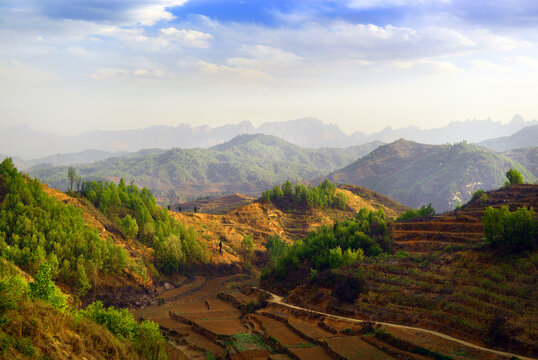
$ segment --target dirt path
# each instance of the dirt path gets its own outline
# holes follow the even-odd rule
[[[509,358],[516,357],[522,360],[535,360],[535,359],[511,353],[500,351],[479,346],[450,336],[442,333],[431,330],[421,328],[402,325],[383,322],[355,319],[321,312],[297,306],[284,302],[283,297],[272,293],[263,289],[257,288],[256,289],[269,295],[273,298],[268,301],[293,309],[304,311],[315,314],[324,316],[335,319],[348,321],[355,323],[374,323],[374,324],[396,328],[411,330],[427,333],[456,343],[479,350],[492,353],[498,355],[504,356]]]

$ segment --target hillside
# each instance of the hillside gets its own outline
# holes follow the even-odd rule
[[[127,152],[109,152],[97,150],[84,150],[84,151],[73,153],[57,154],[26,160],[18,159],[14,159],[17,166],[22,170],[41,164],[45,164],[55,166],[79,164],[85,164],[103,160],[112,157],[120,156],[128,154]]]
[[[532,357],[538,354],[537,342],[538,330],[534,325],[538,322],[538,312],[536,280],[538,273],[538,255],[536,251],[516,257],[504,256],[485,244],[481,219],[487,206],[499,207],[506,204],[512,211],[521,206],[538,208],[538,185],[513,185],[508,187],[492,191],[455,211],[433,217],[421,218],[394,224],[394,253],[375,257],[367,256],[353,265],[314,273],[303,265],[287,268],[286,281],[280,281],[275,270],[262,282],[262,286],[284,295],[287,302],[316,310],[360,319],[408,325],[437,331],[482,346],[487,346]],[[290,278],[295,280],[294,288],[287,293]],[[352,291],[356,291],[352,298],[348,296]],[[461,355],[454,352],[451,356]],[[311,262],[305,266],[313,266]]]
[[[478,143],[478,145],[497,151],[501,152],[514,149],[525,147],[534,147],[538,146],[538,125],[533,125],[525,127],[516,133],[509,136],[507,136],[489,139]]]
[[[333,182],[361,185],[386,195],[404,204],[415,208],[432,202],[434,208],[439,212],[445,211],[469,200],[474,192],[480,188],[488,190],[501,186],[506,179],[505,172],[511,168],[518,169],[523,175],[525,181],[532,182],[536,179],[527,169],[505,156],[477,146],[465,143],[450,145],[425,145],[401,139],[393,143],[380,147],[369,154],[344,168],[327,176]]]
[[[186,212],[193,212],[196,207],[197,212],[211,214],[224,214],[234,209],[254,202],[256,198],[236,193],[233,194],[214,198],[201,199],[175,204],[171,204],[171,209]]]
[[[362,208],[377,210],[380,206],[389,217],[396,217],[406,210],[405,206],[382,196],[371,196],[361,187],[347,186],[337,190],[345,194],[348,199],[347,207],[343,210],[335,209],[318,209],[305,207],[298,209],[280,209],[269,203],[256,202],[236,208],[223,215],[215,215],[199,213],[185,213],[171,212],[178,220],[196,230],[202,238],[208,241],[211,247],[216,249],[219,241],[223,240],[224,250],[234,253],[241,248],[240,243],[244,235],[251,235],[254,240],[256,250],[264,250],[263,246],[270,237],[277,235],[287,242],[292,242],[307,235],[310,231],[318,229],[321,225],[331,224],[336,220],[341,220],[351,216]],[[367,194],[364,198],[362,194]]]
[[[531,172],[532,172],[535,177],[538,177],[538,145],[533,147],[519,148],[505,151],[502,154],[518,162]]]
[[[146,150],[125,156],[112,158],[89,165],[75,166],[79,175],[86,180],[118,180],[123,177],[127,182],[134,181],[137,185],[147,187],[159,198],[168,197],[168,201],[162,201],[166,204],[179,200],[190,200],[194,197],[234,192],[248,193],[256,193],[288,179],[295,181],[319,177],[345,165],[368,153],[381,144],[374,143],[343,149],[328,148],[320,149],[304,149],[272,136],[262,135],[241,135],[228,142],[209,149],[196,149]],[[28,170],[31,175],[56,188],[68,190],[67,167],[45,167],[41,166]]]

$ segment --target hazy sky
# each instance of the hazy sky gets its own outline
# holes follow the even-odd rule
[[[158,124],[175,125],[181,123],[217,125],[248,120],[254,123],[312,117],[337,124],[346,131],[358,130],[369,132],[391,125],[395,128],[412,124],[422,127],[437,127],[454,120],[490,118],[507,123],[516,112],[528,119],[538,117],[538,0],[247,0],[0,0],[0,127],[25,123],[36,129],[65,134],[73,134],[92,129],[119,129],[145,127]]]

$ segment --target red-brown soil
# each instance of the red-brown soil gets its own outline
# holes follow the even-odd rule
[[[196,206],[198,212],[210,214],[224,214],[236,208],[247,205],[255,201],[257,198],[241,194],[236,193],[229,195],[217,198],[203,199],[180,203],[171,205],[171,209],[176,210],[180,207],[182,212],[192,212]]]
[[[354,304],[339,304],[330,295],[330,289],[316,289],[308,287],[298,287],[287,296],[288,301],[298,305],[333,313],[348,314],[357,318],[409,325],[438,331],[483,346],[488,346],[528,356],[538,356],[538,328],[532,324],[538,323],[538,286],[538,254],[534,253],[515,258],[505,257],[488,247],[483,236],[481,218],[486,207],[507,205],[512,211],[521,206],[531,206],[538,209],[538,185],[515,185],[487,193],[487,201],[476,200],[458,210],[435,216],[396,223],[394,229],[397,255],[380,259],[366,259],[354,269],[363,272],[367,281],[367,288],[357,299]],[[502,343],[491,343],[489,338],[493,320],[500,315],[505,318],[506,334]],[[317,295],[321,290],[326,294],[321,302]],[[440,342],[433,340],[440,350],[444,350]],[[458,350],[454,349],[452,356],[457,359]]]

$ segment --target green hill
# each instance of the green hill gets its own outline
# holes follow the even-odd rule
[[[118,180],[123,177],[127,182],[134,181],[137,185],[147,187],[159,197],[178,197],[209,195],[232,192],[253,193],[258,192],[289,179],[295,181],[319,177],[346,165],[374,149],[382,143],[376,142],[343,149],[330,148],[312,149],[305,149],[272,136],[255,134],[256,135],[240,135],[228,142],[208,149],[197,149],[145,150],[125,156],[113,158],[87,165],[75,166],[78,174],[85,180]],[[68,188],[67,167],[53,167],[43,166],[30,169],[29,173],[51,186],[64,190]]]
[[[452,145],[426,145],[408,141],[402,139],[390,144],[382,146],[348,166],[331,174],[328,178],[334,182],[361,185],[384,194],[408,206],[417,207],[431,202],[437,211],[444,211],[469,200],[474,192],[480,188],[488,190],[501,186],[506,179],[505,172],[511,168],[519,170],[527,182],[534,182],[534,175],[518,163],[493,151],[463,142]]]

